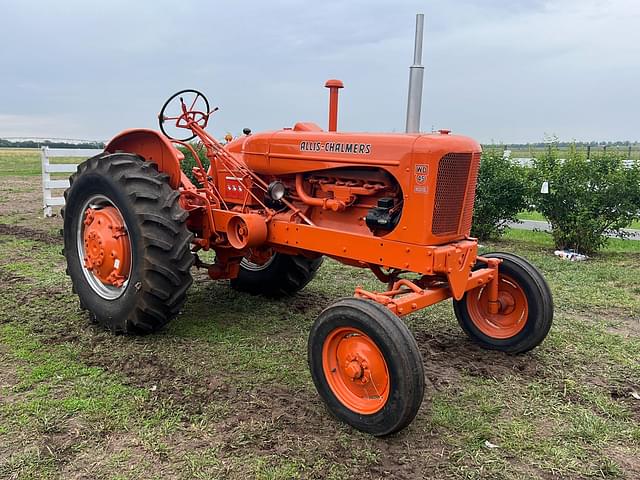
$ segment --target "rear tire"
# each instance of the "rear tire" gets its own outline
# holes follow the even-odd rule
[[[424,393],[424,369],[422,357],[414,338],[404,323],[388,309],[372,301],[355,298],[346,298],[335,303],[323,311],[316,320],[309,335],[308,348],[308,358],[309,366],[316,389],[333,415],[357,429],[376,436],[390,435],[408,426],[416,415],[422,402]]]
[[[256,295],[262,295],[275,298],[293,295],[304,288],[315,276],[323,261],[323,257],[311,259],[298,255],[288,255],[280,253],[275,253],[264,265],[257,265],[246,259],[242,260],[238,276],[231,280],[231,287],[236,290]]]
[[[486,286],[468,291],[460,301],[453,301],[454,311],[460,325],[470,338],[483,348],[502,351],[515,354],[529,351],[541,343],[547,335],[551,327],[553,318],[553,303],[551,291],[543,276],[534,266],[524,259],[515,255],[501,252],[483,255],[484,257],[502,259],[499,269],[500,276],[499,293],[507,308],[497,314],[490,314],[486,309]]]
[[[67,262],[67,273],[71,278],[74,292],[78,294],[81,306],[89,311],[92,319],[114,332],[129,333],[149,333],[160,329],[179,313],[185,301],[187,291],[192,282],[190,270],[193,263],[193,256],[190,250],[191,235],[185,224],[188,214],[178,205],[179,193],[170,187],[167,175],[157,171],[156,165],[132,154],[100,154],[82,163],[70,179],[70,186],[65,193],[66,205],[62,212],[64,219],[64,252]],[[98,212],[107,206],[118,212],[125,225],[130,249],[130,267],[126,282],[119,289],[108,285],[107,295],[101,285],[95,281],[82,259],[87,253],[83,251],[85,213],[88,206]],[[91,206],[94,199],[100,199],[101,205]],[[109,290],[116,290],[114,295],[109,294]]]

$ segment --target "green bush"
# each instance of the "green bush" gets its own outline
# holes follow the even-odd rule
[[[593,253],[602,247],[607,241],[605,234],[614,234],[620,237],[627,236],[622,229],[640,216],[640,166],[637,162],[630,169],[623,164],[624,155],[614,152],[598,153],[587,159],[585,154],[577,151],[575,147],[561,153],[553,144],[547,152],[539,155],[534,160],[534,168],[529,171],[532,179],[531,188],[531,198],[533,205],[550,223],[556,248],[573,249],[581,253]],[[548,182],[548,193],[541,193],[542,182]]]
[[[472,235],[482,240],[498,238],[503,234],[508,222],[517,222],[516,215],[527,207],[526,193],[527,189],[526,178],[523,167],[512,163],[509,159],[505,159],[501,150],[493,149],[483,153],[480,165],[472,227]]]
[[[182,171],[186,174],[189,179],[196,185],[199,185],[193,173],[193,168],[197,165],[195,160],[189,149],[181,146],[177,148],[183,153],[185,157],[181,164]],[[209,161],[206,156],[206,149],[201,143],[197,142],[192,142],[192,146],[196,152],[199,156],[202,163],[205,169],[208,169]]]

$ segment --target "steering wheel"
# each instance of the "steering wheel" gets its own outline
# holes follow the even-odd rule
[[[170,139],[185,142],[197,137],[195,133],[185,138],[177,138],[178,133],[178,129],[185,129],[190,130],[190,126],[194,123],[204,129],[207,125],[209,117],[217,108],[210,110],[210,106],[206,97],[199,91],[191,89],[186,89],[178,92],[171,96],[164,104],[158,116],[159,124],[161,130],[164,135]],[[167,132],[167,128],[173,128],[177,130]]]

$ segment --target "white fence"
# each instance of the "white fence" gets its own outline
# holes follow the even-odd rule
[[[524,167],[532,167],[534,158],[528,157],[519,157],[515,158],[505,157],[510,159],[512,163],[517,164]],[[634,164],[640,163],[640,160],[626,159],[621,161],[625,168],[629,169],[633,168]],[[562,158],[558,159],[560,163],[564,163],[565,159]]]
[[[69,183],[68,179],[61,179],[51,180],[51,173],[72,173],[76,171],[77,164],[51,164],[48,159],[58,157],[75,157],[85,159],[101,153],[104,150],[98,149],[60,149],[56,148],[42,147],[41,151],[42,171],[43,201],[43,210],[45,218],[53,216],[53,206],[63,206],[65,202],[64,197],[53,197],[53,189],[65,189],[69,187]]]

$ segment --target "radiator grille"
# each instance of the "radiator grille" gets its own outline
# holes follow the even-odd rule
[[[480,164],[481,153],[478,152],[473,154],[469,175],[467,190],[467,194],[464,205],[463,214],[460,230],[460,232],[467,236],[470,234],[472,223],[476,188],[477,184],[477,180]]]
[[[478,171],[480,154],[462,153],[449,153],[441,158],[438,168],[434,211],[432,225],[432,231],[433,235],[469,234],[472,218],[474,197]]]

